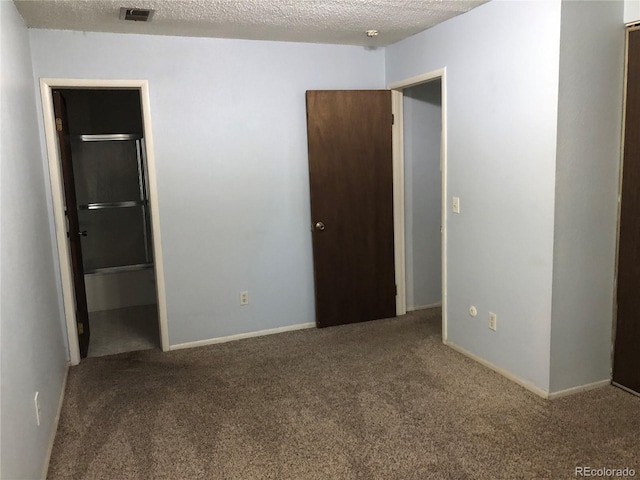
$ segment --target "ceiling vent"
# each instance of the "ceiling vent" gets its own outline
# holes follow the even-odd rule
[[[138,21],[146,22],[150,21],[153,15],[154,10],[146,9],[139,9],[133,8],[121,7],[119,17],[121,20]]]

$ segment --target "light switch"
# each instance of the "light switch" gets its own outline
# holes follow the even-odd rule
[[[459,214],[460,212],[460,201],[459,197],[453,197],[453,213]]]

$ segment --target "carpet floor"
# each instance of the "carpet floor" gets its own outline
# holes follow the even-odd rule
[[[62,412],[48,473],[48,479],[367,479],[575,479],[575,467],[632,468],[640,477],[640,398],[610,386],[547,402],[442,344],[439,309],[417,311],[402,317],[324,329],[310,329],[174,352],[151,350],[87,359],[70,370]]]

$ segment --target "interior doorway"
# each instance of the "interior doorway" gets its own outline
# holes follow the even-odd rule
[[[77,319],[81,356],[100,356],[159,347],[155,277],[148,206],[147,166],[139,91],[123,89],[55,89],[53,93],[65,188],[65,207],[69,221],[69,240],[72,245],[71,252],[79,257],[73,262]]]
[[[441,306],[442,293],[441,274],[441,228],[442,192],[440,163],[441,149],[442,114],[441,79],[434,80],[403,89],[403,101],[405,201],[406,300],[407,312]]]
[[[53,204],[71,363],[76,365],[82,356],[96,356],[157,347],[168,350],[164,281],[157,206],[157,192],[148,100],[147,82],[54,80],[42,79],[41,86]],[[79,262],[73,248],[74,242],[80,246]],[[69,156],[69,167],[65,168],[64,156]],[[70,179],[73,189],[65,188]],[[84,288],[77,288],[80,282]]]
[[[640,26],[627,30],[627,62],[625,88],[625,100],[623,132],[623,150],[622,154],[618,230],[617,275],[615,326],[612,378],[613,384],[635,394],[640,395],[640,322],[637,312],[640,307],[640,299],[637,294],[640,283],[640,271],[637,266],[640,259],[640,137],[637,132],[640,131]]]
[[[446,175],[447,171],[446,72],[445,68],[390,84],[394,122],[393,134],[394,154],[394,219],[395,261],[397,288],[396,307],[397,315],[403,315],[408,311],[436,306],[439,302],[442,307],[442,341],[447,342],[446,277],[447,194]]]

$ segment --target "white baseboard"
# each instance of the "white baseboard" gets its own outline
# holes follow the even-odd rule
[[[435,303],[426,305],[407,307],[407,312],[411,311],[415,311],[440,307],[442,307],[442,302],[437,302],[439,303]]]
[[[579,386],[554,392],[548,394],[548,399],[551,400],[574,394],[591,390],[604,387],[611,384],[611,378],[603,380],[584,385]]]
[[[566,396],[575,394],[606,386],[611,384],[611,380],[607,379],[551,393],[533,385],[527,382],[513,374],[472,353],[457,345],[444,340],[444,344],[498,373],[544,399],[552,400]]]
[[[317,325],[313,322],[312,322],[264,330],[245,333],[228,336],[196,341],[183,343],[169,346],[169,350],[175,350],[198,347],[222,343],[249,338],[269,335],[291,331],[313,328]]]
[[[464,355],[472,359],[496,372],[514,382],[533,393],[545,399],[549,399],[549,392],[542,389],[530,383],[503,369],[480,357],[449,341],[443,341],[444,344]]]
[[[53,425],[44,465],[44,470],[41,478],[46,480],[48,471],[53,448],[61,414],[66,388],[69,370],[69,365],[67,365],[64,376],[59,400],[56,414],[53,423]]]

